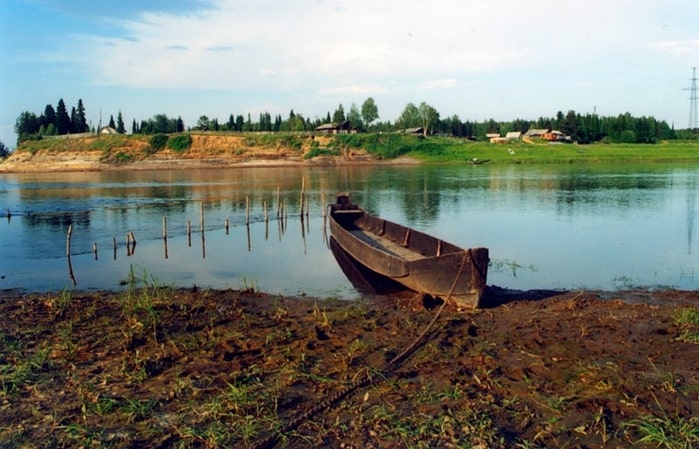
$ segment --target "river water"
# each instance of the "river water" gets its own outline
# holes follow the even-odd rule
[[[424,231],[463,247],[488,246],[492,260],[487,284],[514,289],[616,289],[632,287],[699,289],[699,262],[695,235],[696,197],[699,167],[683,165],[599,165],[504,166],[488,165],[391,166],[312,168],[263,168],[39,174],[0,174],[0,290],[42,291],[119,289],[129,279],[166,286],[214,288],[253,288],[273,294],[355,298],[360,295],[344,275],[328,246],[323,212],[337,192],[345,191],[370,212]],[[308,202],[303,214],[299,213],[302,187]],[[66,257],[67,231],[71,224],[70,258]],[[132,252],[126,241],[129,232],[137,239]],[[166,220],[167,240],[163,240],[163,216]]]

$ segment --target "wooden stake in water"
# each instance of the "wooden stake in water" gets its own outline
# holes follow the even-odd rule
[[[164,246],[164,258],[168,260],[168,245],[167,240],[168,236],[167,229],[167,217],[163,215],[163,230],[162,230]]]
[[[202,201],[200,208],[200,228],[203,233],[204,230],[204,205]]]
[[[249,196],[246,196],[246,218],[245,220],[246,226],[249,225],[249,208],[250,210],[249,203]]]
[[[299,212],[301,216],[303,215],[304,207],[304,201],[305,181],[305,177],[302,176],[302,182],[301,186],[300,197]]]
[[[224,224],[225,228],[225,234],[228,235],[229,233],[229,220],[228,216],[225,220]]]
[[[277,203],[276,214],[277,218],[280,218],[281,214],[280,216],[281,210],[280,212],[281,207],[280,192],[280,187],[278,184],[277,188],[277,192],[276,205]]]
[[[113,236],[113,257],[115,261],[117,257],[117,241],[115,236]]]
[[[188,219],[186,227],[187,229],[188,242],[188,246],[191,247],[191,221],[189,220]]]
[[[268,223],[268,213],[266,200],[263,200],[263,214],[265,223]]]
[[[126,237],[127,245],[127,255],[130,256],[134,254],[135,252],[136,240],[133,231],[129,231],[127,234],[127,239]]]
[[[97,260],[98,260],[98,254],[97,243],[95,242],[93,243],[93,247],[94,259]]]
[[[71,242],[73,226],[74,225],[70,224],[67,231],[66,242],[66,256],[70,258],[71,248]]]

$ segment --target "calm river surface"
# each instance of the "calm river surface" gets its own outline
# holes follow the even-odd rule
[[[37,291],[116,289],[133,273],[140,280],[171,286],[215,288],[253,288],[273,294],[352,298],[360,296],[340,269],[328,246],[323,220],[324,205],[342,190],[370,212],[425,231],[463,247],[482,246],[490,248],[491,262],[488,284],[512,289],[614,289],[632,287],[656,287],[699,288],[699,262],[695,235],[697,166],[623,165],[519,166],[434,166],[228,169],[37,174],[0,174],[0,291],[10,289]],[[302,184],[309,201],[308,218],[302,221],[298,215]],[[138,242],[132,255],[127,249],[126,235],[131,231]],[[70,260],[65,256],[68,225],[73,224]],[[285,206],[287,219],[277,220],[277,194]],[[163,238],[163,217],[167,217],[167,245]],[[250,225],[246,226],[246,202],[249,206]],[[200,227],[202,207],[204,212],[204,233]],[[191,222],[191,236],[187,235],[187,221]],[[265,221],[264,203],[270,218]]]

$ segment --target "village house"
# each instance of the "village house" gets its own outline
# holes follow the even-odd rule
[[[498,144],[505,143],[521,139],[522,133],[518,131],[513,131],[506,133],[505,137],[502,137],[498,134],[486,134],[486,136],[490,141],[491,143]]]
[[[557,130],[553,130],[549,128],[550,129],[530,129],[525,133],[525,137],[542,139],[551,142],[556,142],[569,141],[571,140],[569,136],[562,132]]]
[[[319,133],[336,134],[345,134],[350,132],[351,128],[349,121],[345,121],[340,124],[336,123],[326,123],[316,127],[314,131]]]

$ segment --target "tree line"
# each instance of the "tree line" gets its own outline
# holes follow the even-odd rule
[[[26,111],[22,112],[16,121],[15,130],[18,136],[18,141],[34,139],[38,136],[47,136],[82,133],[90,131],[86,118],[85,108],[80,98],[76,106],[72,106],[70,115],[62,98],[60,98],[55,109],[51,104],[47,104],[43,113],[37,116],[34,112]]]
[[[475,140],[485,139],[487,134],[494,133],[504,135],[512,130],[525,133],[530,129],[560,130],[574,141],[581,143],[601,142],[649,143],[681,137],[690,137],[689,133],[685,134],[679,133],[664,120],[658,120],[653,117],[635,117],[628,113],[605,117],[594,114],[581,114],[571,110],[564,114],[560,110],[554,117],[540,117],[535,120],[516,119],[511,121],[496,121],[491,119],[480,122],[460,119],[458,115],[442,118],[436,108],[424,102],[418,104],[408,103],[395,121],[380,121],[378,108],[373,98],[368,97],[359,108],[354,102],[347,112],[341,103],[332,113],[328,111],[325,117],[308,118],[292,109],[286,118],[265,111],[253,120],[252,114],[230,114],[225,123],[202,114],[194,126],[186,128],[181,116],[175,119],[163,114],[156,114],[152,118],[138,122],[134,118],[131,128],[131,134],[179,133],[189,130],[243,132],[293,132],[312,131],[322,124],[333,123],[342,129],[360,132],[396,132],[408,129],[420,130],[425,135],[447,135]],[[85,118],[85,109],[81,99],[68,115],[64,100],[60,99],[56,108],[49,104],[40,116],[28,111],[20,113],[15,126],[19,141],[72,133],[99,132],[101,124],[91,130]],[[120,110],[115,121],[112,114],[107,125],[119,133],[127,133]]]

